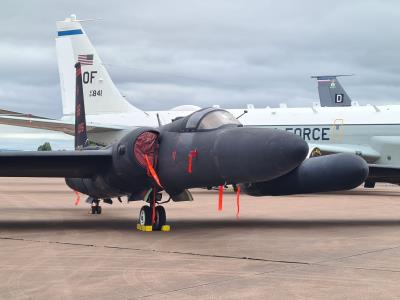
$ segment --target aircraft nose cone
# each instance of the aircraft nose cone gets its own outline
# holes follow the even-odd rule
[[[306,157],[308,153],[308,146],[306,142],[296,135],[281,130],[260,128],[230,128],[222,132],[217,139],[214,147],[215,158],[222,177],[226,178],[226,181],[234,183],[266,181],[283,175],[289,172],[298,166]]]
[[[280,148],[279,158],[277,158],[277,161],[281,161],[280,165],[284,168],[283,172],[287,173],[287,169],[293,170],[295,168],[305,160],[308,154],[309,149],[307,143],[300,137],[296,135],[290,133],[284,132],[279,132],[278,136],[275,137],[278,145],[273,147]],[[281,139],[285,140],[282,143]]]

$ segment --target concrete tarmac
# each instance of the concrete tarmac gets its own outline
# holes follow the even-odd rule
[[[90,215],[88,206],[82,199],[78,206],[73,205],[76,197],[60,179],[1,178],[0,183],[0,299],[249,299],[400,299],[400,186],[380,185],[371,190],[361,188],[343,193],[256,198],[241,195],[240,219],[236,218],[235,193],[225,193],[223,212],[217,212],[217,195],[215,191],[195,190],[193,203],[169,203],[165,205],[171,232],[140,232],[136,230],[137,215],[144,202],[103,204],[103,215]]]

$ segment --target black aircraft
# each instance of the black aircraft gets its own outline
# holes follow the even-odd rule
[[[101,213],[100,200],[112,204],[112,198],[127,196],[129,201],[144,200],[149,204],[142,207],[139,216],[140,225],[153,225],[153,230],[158,230],[166,223],[166,214],[161,202],[161,191],[165,191],[173,201],[193,201],[189,188],[235,184],[241,186],[243,191],[253,196],[322,192],[354,188],[364,181],[368,173],[368,167],[364,160],[355,155],[341,154],[305,159],[308,153],[307,143],[298,136],[281,130],[243,127],[239,121],[225,110],[214,108],[206,108],[166,125],[155,128],[143,127],[134,129],[115,144],[100,149],[87,145],[86,127],[82,84],[81,67],[79,62],[76,66],[76,104],[75,151],[31,152],[12,152],[0,153],[0,176],[15,177],[64,177],[68,186],[72,189],[87,195],[92,205],[92,214]]]

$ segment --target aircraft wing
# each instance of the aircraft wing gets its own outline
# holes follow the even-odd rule
[[[45,119],[49,119],[47,118],[46,118],[30,114],[23,113],[17,112],[1,109],[0,110],[0,115],[15,116],[24,116],[32,118]]]
[[[309,156],[314,154],[321,155],[326,155],[340,153],[345,153],[356,154],[364,158],[368,163],[372,163],[380,158],[379,152],[368,146],[362,145],[338,144],[309,144]]]
[[[0,176],[5,177],[59,177],[82,178],[88,178],[97,174],[112,161],[112,154],[111,149],[72,151],[22,151],[0,152]]]
[[[75,129],[75,124],[72,122],[66,122],[58,120],[40,118],[3,115],[0,114],[0,124],[32,128],[49,130],[63,132],[67,134],[74,135]],[[90,133],[95,133],[109,131],[117,131],[125,129],[120,127],[115,126],[91,124],[87,124],[87,131]]]
[[[369,166],[369,174],[368,178],[374,181],[382,181],[386,182],[397,183],[397,185],[400,181],[400,167],[394,167],[385,165],[371,164]]]

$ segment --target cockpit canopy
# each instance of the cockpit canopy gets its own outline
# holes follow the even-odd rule
[[[189,116],[188,120],[186,124],[186,129],[191,131],[208,130],[216,129],[222,126],[227,125],[241,125],[241,123],[230,113],[224,110],[213,108],[205,109],[196,112]]]
[[[196,131],[205,131],[217,129],[223,126],[229,125],[238,126],[243,126],[232,114],[227,111],[217,108],[206,108],[195,112],[188,116],[179,120],[172,122],[170,127],[170,131],[187,131],[191,132]]]

